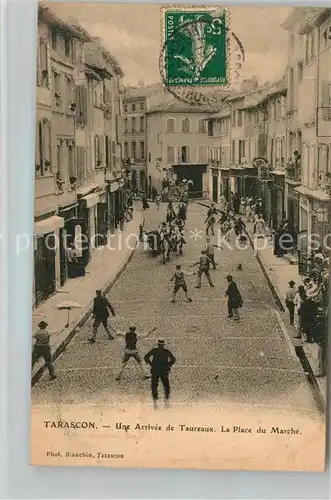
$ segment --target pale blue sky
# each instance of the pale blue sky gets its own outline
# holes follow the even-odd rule
[[[134,84],[140,79],[144,79],[146,84],[159,80],[158,60],[160,49],[160,4],[92,3],[49,3],[50,7],[61,17],[73,16],[94,36],[98,36],[102,39],[105,46],[118,60],[125,75],[124,82]],[[287,55],[287,33],[280,26],[291,10],[291,7],[260,6],[238,6],[230,8],[231,20],[231,28],[242,41],[246,55],[246,61],[243,76],[248,77],[254,74],[258,77],[260,83],[281,77],[286,65]]]

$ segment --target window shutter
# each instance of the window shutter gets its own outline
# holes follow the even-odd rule
[[[95,161],[95,165],[97,168],[98,158],[98,151],[99,153],[98,149],[99,143],[98,137],[99,136],[95,135],[94,142]]]
[[[322,108],[323,106],[322,113],[322,118],[325,120],[330,120],[331,118],[331,82],[327,81],[323,81],[322,86]]]
[[[189,163],[190,161],[190,148],[188,145],[186,148],[186,162]]]
[[[36,82],[37,86],[40,86],[41,84],[41,67],[42,69],[41,62],[41,45],[40,40],[38,44],[37,57],[37,67],[36,78]]]

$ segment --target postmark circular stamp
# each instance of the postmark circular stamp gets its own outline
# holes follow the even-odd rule
[[[238,37],[230,30],[228,9],[220,9],[201,7],[182,7],[165,9],[163,17],[163,41],[159,59],[159,65],[160,75],[164,85],[173,96],[185,103],[213,107],[218,106],[229,94],[228,90],[233,80],[239,80],[245,57],[244,47]],[[223,90],[223,96],[219,92]]]

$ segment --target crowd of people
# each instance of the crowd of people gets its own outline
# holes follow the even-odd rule
[[[211,271],[216,269],[215,250],[218,246],[212,242],[211,236],[215,236],[215,224],[218,222],[222,236],[229,242],[232,230],[240,241],[247,239],[246,223],[252,223],[253,232],[257,237],[265,235],[266,225],[263,216],[263,204],[261,199],[231,193],[229,199],[224,201],[220,209],[211,203],[206,214],[205,223],[206,244],[196,262],[192,263],[190,268],[197,268],[194,272],[184,271],[178,261],[170,281],[173,285],[171,303],[176,302],[178,292],[182,290],[188,303],[192,302],[189,292],[186,277],[196,275],[196,288],[200,290],[203,276],[213,289],[214,285]],[[309,274],[298,287],[294,281],[290,281],[284,298],[291,324],[295,330],[295,337],[309,343],[315,342],[319,347],[319,364],[317,376],[326,376],[328,304],[328,274],[329,260],[321,248],[314,253],[313,264]],[[141,367],[144,378],[151,378],[151,394],[156,408],[158,400],[158,385],[160,379],[164,387],[166,404],[168,404],[170,393],[169,371],[176,360],[174,356],[164,345],[164,339],[159,339],[158,345],[142,357],[138,351],[137,344],[139,338],[145,338],[153,332],[155,328],[145,335],[138,336],[133,325],[128,332],[118,332],[108,324],[109,313],[115,316],[114,308],[98,289],[94,299],[93,314],[94,319],[92,335],[88,340],[91,344],[95,344],[98,328],[102,323],[110,341],[121,334],[125,339],[125,347],[122,359],[122,367],[115,380],[119,381],[128,362],[132,357]],[[188,203],[181,201],[176,206],[171,202],[167,203],[163,220],[154,230],[143,233],[142,238],[147,242],[154,256],[161,254],[164,264],[169,261],[171,252],[181,257],[186,242],[184,232],[187,217]],[[55,369],[52,363],[50,344],[50,336],[47,330],[47,323],[41,321],[38,331],[35,335],[36,342],[33,351],[33,358],[43,356],[52,380],[56,379]],[[240,320],[239,310],[243,307],[243,299],[236,283],[231,274],[227,274],[225,295],[227,299],[228,317],[236,321]],[[290,230],[287,220],[283,220],[277,229],[275,237],[275,255],[282,256],[277,238]],[[161,197],[156,193],[154,201],[160,210]],[[147,199],[142,199],[143,209],[149,208]],[[143,360],[152,368],[149,375],[146,370]],[[127,205],[132,206],[129,198]]]

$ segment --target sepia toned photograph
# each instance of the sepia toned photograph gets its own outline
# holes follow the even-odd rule
[[[325,471],[329,259],[331,235],[331,8],[199,5],[40,2],[36,19],[36,89],[35,162],[30,171],[35,177],[33,235],[18,235],[17,251],[34,246],[31,347],[31,426],[30,461],[32,465],[155,468],[296,471]]]

